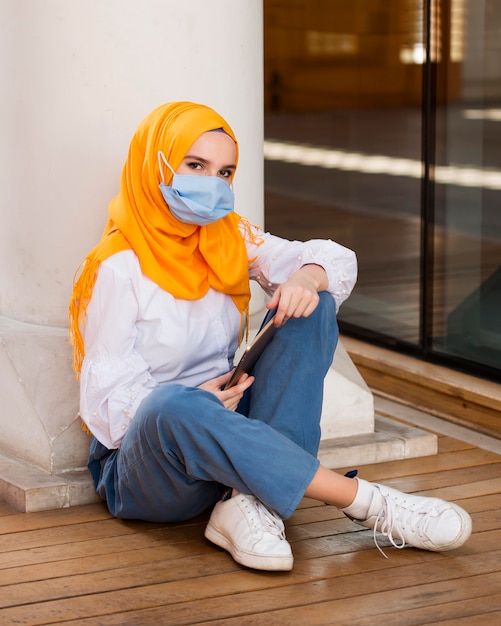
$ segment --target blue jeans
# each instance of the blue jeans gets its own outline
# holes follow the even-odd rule
[[[236,411],[229,411],[211,392],[174,383],[161,384],[141,403],[119,449],[108,450],[96,440],[92,440],[88,465],[99,493],[115,517],[162,522],[182,521],[193,517],[214,505],[227,486],[255,496],[285,520],[296,508],[319,466],[317,455],[319,442],[324,378],[332,362],[338,336],[334,301],[328,293],[321,292],[319,305],[310,317],[290,320],[279,329],[254,368],[255,382],[246,392]]]

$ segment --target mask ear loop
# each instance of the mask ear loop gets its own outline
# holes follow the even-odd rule
[[[161,183],[165,185],[165,181],[163,171],[162,162],[167,166],[174,176],[176,174],[175,173],[173,169],[166,159],[165,156],[162,151],[158,151],[157,157],[158,161],[158,163],[161,179]]]

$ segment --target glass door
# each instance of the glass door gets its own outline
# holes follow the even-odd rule
[[[434,274],[432,318],[429,325],[430,335],[428,347],[433,352],[451,359],[469,362],[473,366],[501,369],[501,41],[498,36],[501,28],[501,2],[497,0],[451,0],[442,5],[447,28],[443,49],[443,58],[438,68],[437,79],[444,91],[437,103],[436,162],[435,175]]]
[[[422,89],[425,48],[422,3],[418,0],[360,0],[356,2],[312,0],[265,0],[265,153],[266,227],[272,232],[296,239],[331,238],[357,251],[360,278],[353,294],[341,309],[340,318],[346,327],[363,329],[364,334],[418,346],[421,338],[421,216],[422,152]]]
[[[433,360],[441,360],[490,375],[501,371],[499,321],[501,317],[499,277],[501,212],[499,200],[500,159],[498,146],[501,129],[499,22],[498,0],[358,0],[350,3],[338,0],[264,0],[265,30],[265,226],[269,231],[292,239],[331,238],[357,251],[360,278],[352,295],[342,307],[339,318],[342,331]]]

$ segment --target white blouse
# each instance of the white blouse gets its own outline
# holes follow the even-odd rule
[[[200,300],[178,300],[142,274],[138,259],[133,251],[127,250],[111,256],[101,264],[83,328],[85,355],[80,378],[80,416],[97,439],[109,449],[118,447],[140,403],[157,385],[167,382],[175,382],[195,387],[230,370],[237,347],[240,324],[240,315],[231,298],[212,289]],[[330,240],[288,241],[253,228],[254,234],[265,242],[259,247],[247,240],[242,229],[249,260],[249,278],[258,282],[268,296],[293,273],[306,264],[317,264],[325,269],[329,282],[328,290],[335,300],[337,309],[350,293],[356,281],[357,265],[355,254],[350,250]]]

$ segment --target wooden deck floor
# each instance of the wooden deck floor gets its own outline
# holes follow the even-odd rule
[[[411,549],[384,548],[389,558],[385,559],[374,545],[371,531],[359,528],[333,508],[305,499],[286,526],[295,556],[295,566],[291,573],[267,573],[247,570],[202,538],[206,516],[184,524],[163,525],[115,520],[101,504],[23,515],[0,502],[0,625],[14,624],[144,625],[216,624],[263,625],[317,624],[362,626],[426,624],[482,626],[501,623],[501,456],[448,436],[440,436],[438,456],[361,467],[361,476],[412,492],[421,492],[455,500],[469,511],[474,521],[474,535],[464,547],[452,553],[433,553]]]

